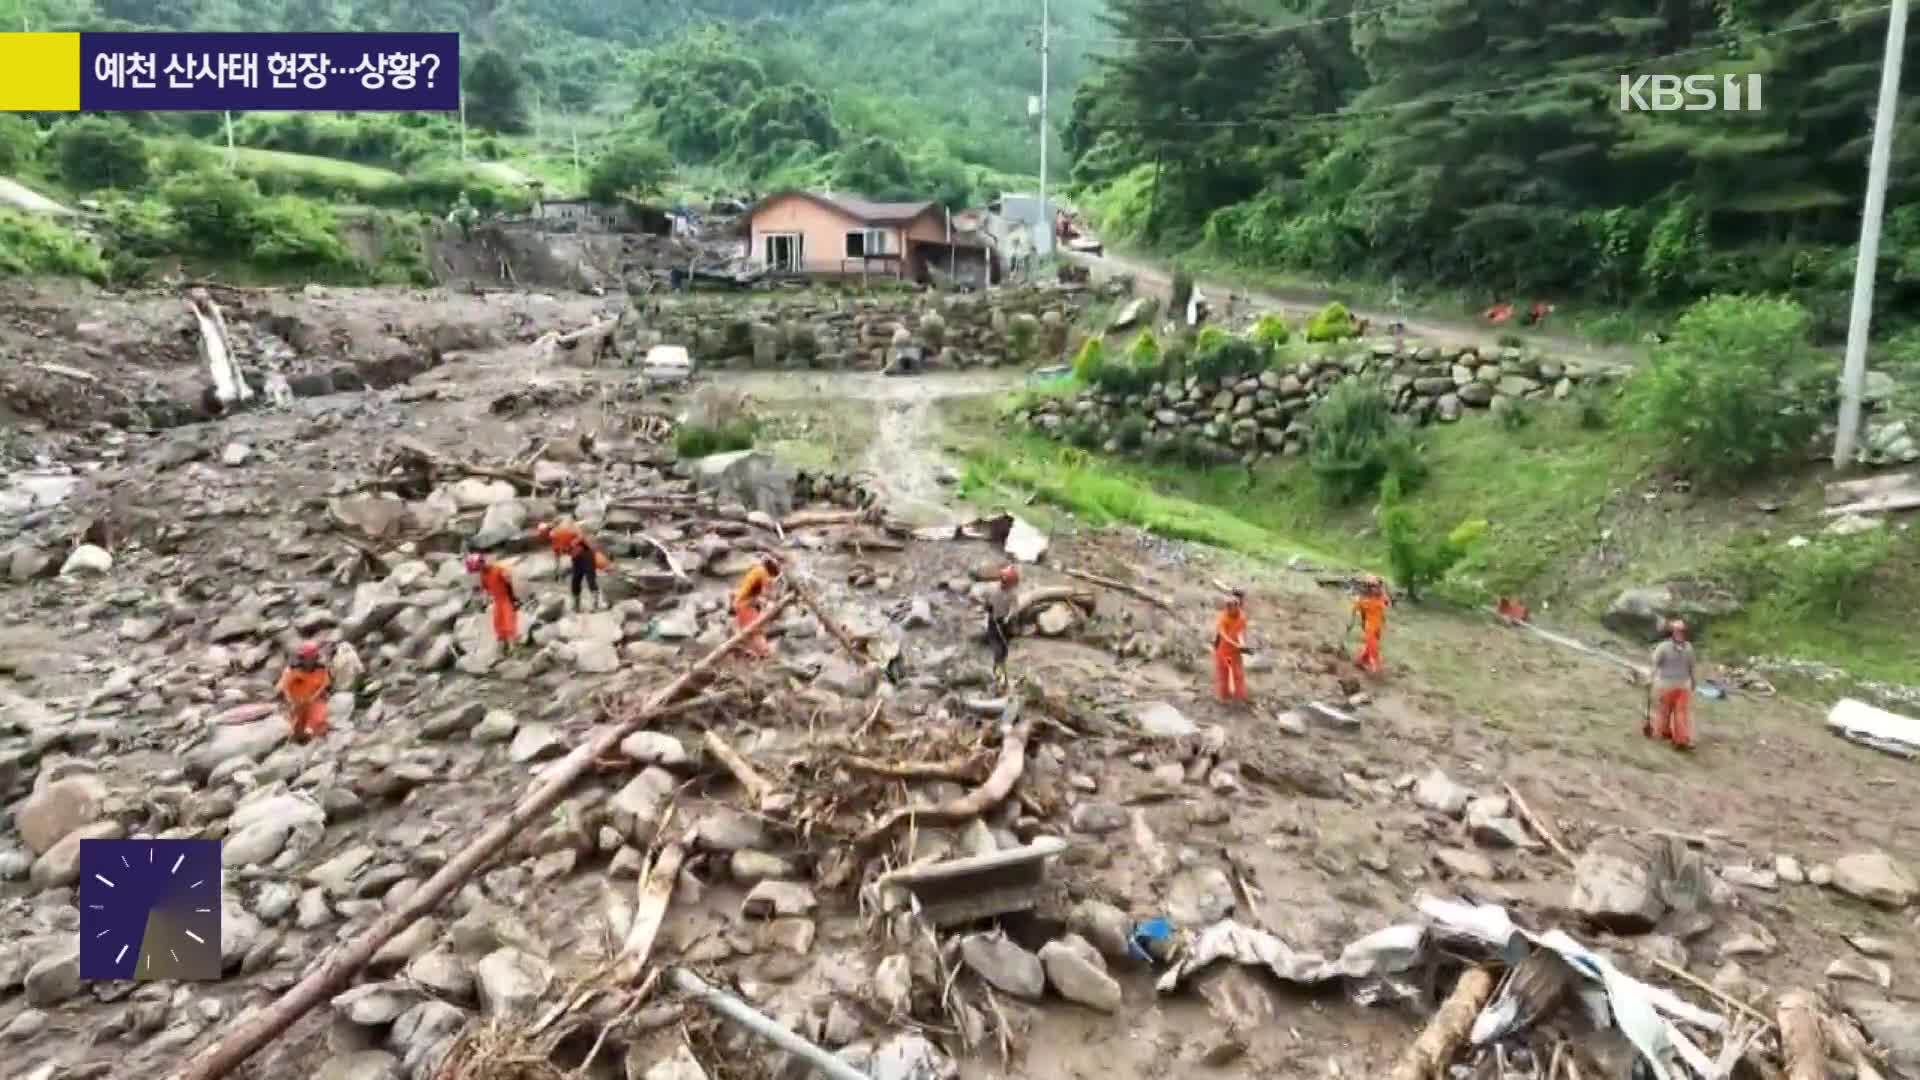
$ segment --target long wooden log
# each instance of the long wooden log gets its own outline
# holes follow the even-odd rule
[[[1492,993],[1494,982],[1492,974],[1484,968],[1474,967],[1463,973],[1448,998],[1431,1019],[1413,1044],[1407,1048],[1389,1075],[1389,1080],[1435,1080],[1446,1075],[1446,1067],[1470,1033],[1474,1021]]]
[[[1782,1054],[1788,1080],[1828,1080],[1825,1047],[1820,1020],[1820,1011],[1812,995],[1805,990],[1795,990],[1782,995],[1776,1008],[1777,1023],[1781,1033]]]
[[[1030,721],[1020,721],[1012,726],[1004,736],[995,768],[980,786],[960,797],[941,804],[914,804],[896,809],[859,836],[856,846],[863,850],[870,850],[887,839],[895,827],[910,820],[923,825],[948,825],[961,823],[976,817],[1005,800],[1023,774],[1031,725]]]
[[[787,606],[788,600],[782,597],[751,625],[736,633],[655,694],[640,709],[608,725],[544,773],[538,785],[526,794],[508,816],[485,828],[395,910],[380,919],[354,939],[335,948],[274,1003],[235,1028],[172,1074],[172,1080],[213,1080],[227,1075],[314,1007],[336,995],[385,943],[441,904],[529,824],[544,817],[594,761],[610,753],[624,737],[650,722],[658,712],[685,694]]]
[[[841,625],[825,612],[807,589],[796,581],[791,583],[789,587],[802,604],[855,662],[867,667],[879,666]]]
[[[1886,1080],[1864,1036],[1846,1019],[1824,1010],[1821,1015],[1821,1028],[1826,1040],[1826,1045],[1840,1058],[1852,1066],[1855,1072],[1855,1080]]]

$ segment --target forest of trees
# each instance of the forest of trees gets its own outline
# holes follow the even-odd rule
[[[1666,305],[1716,289],[1792,293],[1829,333],[1844,322],[1885,30],[1885,5],[1851,0],[1392,0],[1109,0],[1095,70],[1079,83],[1064,135],[1075,181],[1118,236],[1169,248],[1200,244],[1238,262],[1339,280],[1365,278],[1460,286],[1488,297],[1578,295],[1609,303]],[[1900,113],[1877,307],[1891,313],[1920,311],[1920,208],[1912,203],[1920,123],[1910,95]],[[1619,75],[1758,73],[1766,88],[1761,112],[1625,113],[1619,109]]]
[[[956,204],[1037,168],[1037,123],[1027,112],[1027,96],[1039,92],[1038,4],[1029,0],[633,0],[262,0],[6,0],[0,3],[0,24],[41,29],[296,30],[459,30],[470,127],[506,135],[526,134],[540,118],[585,120],[597,136],[590,153],[616,152],[631,162],[635,139],[663,143],[680,165],[745,186],[831,184],[879,197],[932,193]],[[245,124],[246,145],[348,158],[366,164],[406,167],[428,152],[421,125],[372,120],[352,134],[326,117],[276,118]],[[1054,52],[1056,129],[1063,127],[1087,49],[1069,42]],[[1091,33],[1103,0],[1055,0],[1054,20],[1064,30]],[[204,137],[205,123],[166,118]]]

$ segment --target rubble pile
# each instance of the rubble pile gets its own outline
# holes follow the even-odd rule
[[[1213,596],[1182,561],[1104,533],[1049,534],[1013,515],[910,529],[887,514],[885,489],[748,450],[685,461],[620,417],[639,406],[618,396],[529,392],[530,349],[459,354],[413,387],[306,398],[170,432],[40,436],[11,447],[5,497],[28,507],[5,526],[0,613],[0,1042],[33,1078],[233,1075],[208,1063],[246,1058],[252,1075],[345,1078],[825,1076],[926,1080],[979,1064],[1009,1075],[1201,1075],[1206,1068],[1377,1077],[1628,1077],[1640,1058],[1660,1077],[1771,1075],[1816,1052],[1862,1077],[1916,1075],[1920,1021],[1900,993],[1918,884],[1897,855],[1842,838],[1817,859],[1709,834],[1652,833],[1573,818],[1568,793],[1514,783],[1417,733],[1401,736],[1328,646],[1280,636],[1247,663],[1269,705],[1230,710],[1205,695],[1206,638],[1182,614]],[[78,978],[75,891],[82,841],[123,835],[223,839],[222,982],[198,984],[87,983]],[[291,645],[319,640],[332,672],[331,735],[293,744],[271,688]],[[611,557],[599,603],[573,609],[561,563],[530,534],[535,521],[577,520]],[[480,549],[508,561],[524,600],[522,641],[503,651],[461,556]],[[761,626],[775,653],[749,661],[729,593],[765,552],[783,558],[785,587]],[[1012,688],[996,690],[978,633],[1006,562],[1020,564]],[[580,325],[557,306],[527,332]]]

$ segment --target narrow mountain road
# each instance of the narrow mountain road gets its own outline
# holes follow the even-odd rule
[[[1496,330],[1469,321],[1419,317],[1348,305],[1353,314],[1382,328],[1397,320],[1405,324],[1408,335],[1443,344],[1482,348],[1497,347],[1502,334],[1518,334],[1538,349],[1561,357],[1610,366],[1630,366],[1642,359],[1641,349],[1601,345],[1562,335],[1518,329]],[[1310,316],[1330,301],[1346,299],[1334,293],[1318,290],[1248,291],[1218,280],[1201,279],[1196,284],[1207,298],[1220,304],[1230,295],[1240,296],[1257,308],[1277,310],[1291,317]],[[1086,266],[1098,277],[1133,275],[1140,292],[1165,299],[1171,295],[1172,271],[1163,263],[1132,256],[1109,254],[1097,256],[1075,252],[1062,254]]]

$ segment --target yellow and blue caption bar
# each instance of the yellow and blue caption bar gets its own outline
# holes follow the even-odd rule
[[[452,111],[459,109],[459,35],[455,33],[0,33],[0,111],[219,111],[299,110]]]

